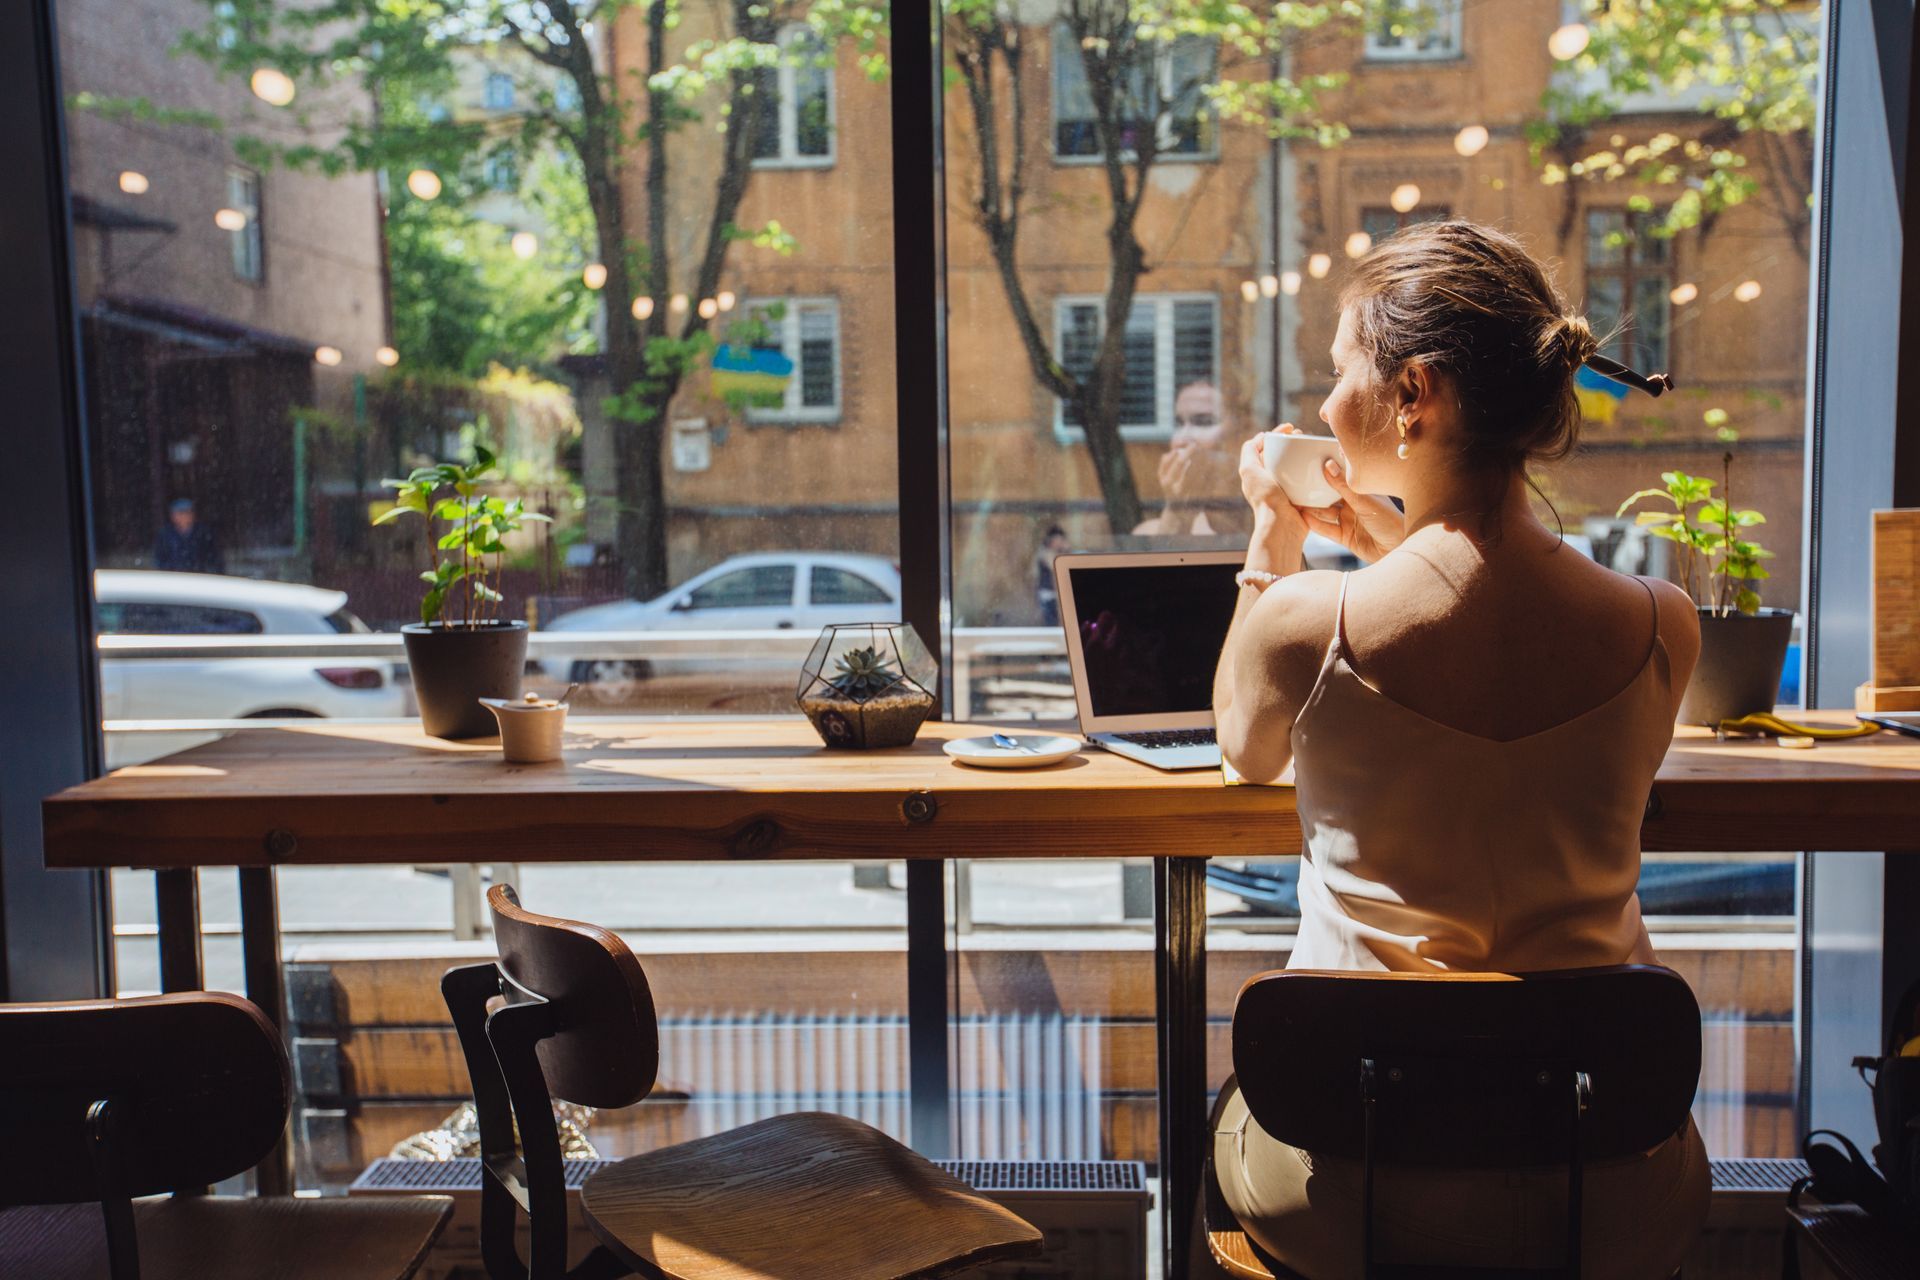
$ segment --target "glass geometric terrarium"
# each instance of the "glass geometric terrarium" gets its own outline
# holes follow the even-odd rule
[[[863,623],[830,625],[823,630],[804,665],[796,693],[797,702],[827,746],[858,749],[906,746],[934,709],[939,666],[909,623]]]

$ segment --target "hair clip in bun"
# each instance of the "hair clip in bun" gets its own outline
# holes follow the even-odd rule
[[[1665,392],[1673,389],[1675,384],[1670,374],[1662,373],[1643,375],[1624,365],[1603,356],[1595,354],[1589,356],[1582,362],[1584,366],[1609,379],[1640,390],[1652,397],[1658,397]]]

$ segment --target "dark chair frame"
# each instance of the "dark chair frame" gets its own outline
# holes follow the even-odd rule
[[[452,969],[443,976],[442,991],[456,1028],[471,1079],[482,1149],[481,1242],[482,1260],[491,1278],[514,1276],[530,1280],[595,1280],[639,1273],[600,1244],[569,1270],[566,1172],[549,1088],[537,1055],[537,1046],[560,1030],[551,1001],[515,985],[493,961]],[[523,1263],[516,1239],[516,1210],[528,1215],[530,1256]]]
[[[1686,1126],[1700,1066],[1699,1007],[1683,978],[1660,966],[1630,965],[1518,975],[1371,975],[1294,971],[1258,975],[1243,986],[1234,1016],[1232,1057],[1252,1115],[1274,1138],[1299,1148],[1362,1161],[1362,1273],[1371,1280],[1451,1280],[1498,1275],[1513,1280],[1579,1280],[1586,1161],[1650,1149]],[[1382,1164],[1493,1167],[1566,1165],[1567,1175],[1566,1259],[1558,1268],[1460,1268],[1381,1263],[1376,1256],[1375,1176]],[[1299,1097],[1337,1101],[1344,1094],[1348,1105],[1289,1107]]]

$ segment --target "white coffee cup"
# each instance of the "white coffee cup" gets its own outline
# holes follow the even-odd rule
[[[1321,508],[1333,506],[1340,501],[1339,493],[1327,479],[1324,469],[1326,459],[1341,459],[1339,444],[1335,438],[1269,431],[1263,434],[1261,449],[1263,462],[1290,502],[1300,507]]]

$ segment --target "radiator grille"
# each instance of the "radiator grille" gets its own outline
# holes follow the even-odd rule
[[[984,1192],[1106,1192],[1147,1194],[1144,1165],[1131,1161],[1082,1161],[1074,1162],[941,1160],[933,1163],[977,1190]],[[384,1158],[375,1161],[351,1184],[351,1193],[383,1192],[436,1193],[479,1191],[482,1182],[481,1162],[473,1157],[443,1161]],[[567,1186],[577,1189],[593,1172],[614,1161],[570,1159],[563,1162]]]
[[[1717,1192],[1730,1191],[1789,1191],[1796,1180],[1807,1175],[1808,1169],[1804,1160],[1777,1158],[1710,1160],[1713,1189]]]

